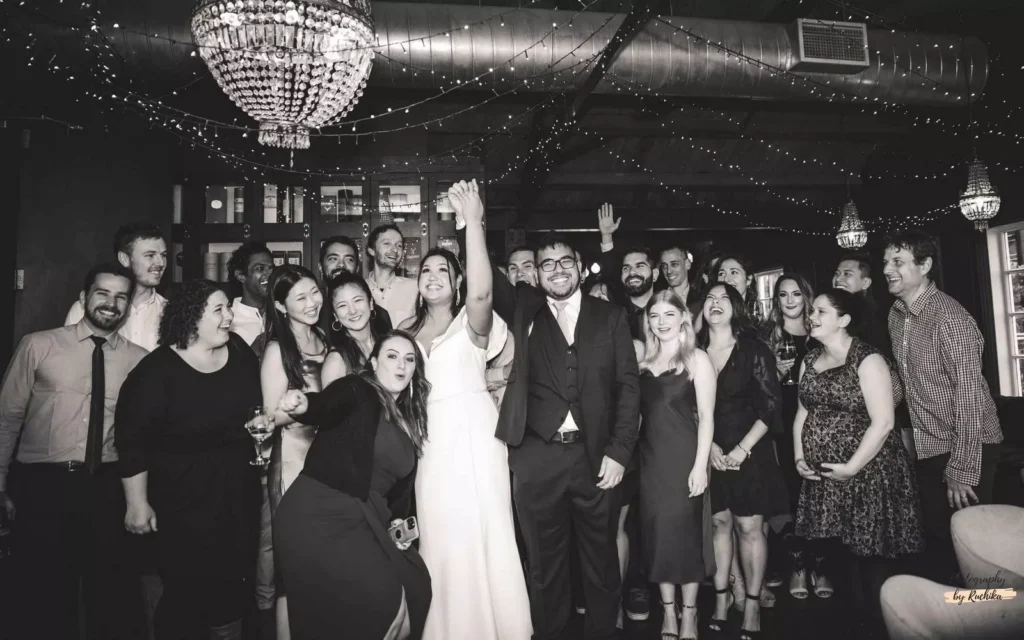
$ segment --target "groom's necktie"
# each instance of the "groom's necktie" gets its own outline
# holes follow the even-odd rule
[[[568,300],[562,301],[554,301],[553,304],[557,311],[556,316],[556,320],[567,342],[571,346],[574,342],[574,337],[566,310],[566,306],[568,305]]]

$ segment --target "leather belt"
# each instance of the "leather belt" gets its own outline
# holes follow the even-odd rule
[[[26,471],[51,472],[71,472],[86,471],[86,464],[82,461],[61,461],[63,462],[45,463],[16,463],[16,465]],[[110,462],[100,464],[100,469],[104,469],[111,466],[116,465],[116,462]]]
[[[572,430],[570,431],[557,431],[552,441],[553,443],[570,444],[580,442],[582,438],[580,430]]]

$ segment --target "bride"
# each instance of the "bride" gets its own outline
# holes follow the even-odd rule
[[[415,315],[400,326],[415,336],[426,357],[426,377],[432,386],[428,401],[428,440],[424,445],[415,483],[421,555],[431,575],[433,598],[423,636],[424,640],[530,640],[532,628],[526,585],[515,539],[506,445],[494,437],[498,414],[485,382],[485,363],[502,351],[507,335],[507,325],[492,312],[492,275],[483,226],[484,210],[475,181],[456,183],[447,193],[460,222],[466,223],[466,294],[460,294],[464,274],[456,256],[444,249],[434,248],[423,258],[418,279],[419,296]]]

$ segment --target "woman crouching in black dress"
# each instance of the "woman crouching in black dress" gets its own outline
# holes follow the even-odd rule
[[[369,359],[370,369],[336,380],[319,393],[286,392],[278,408],[305,423],[320,425],[302,470],[281,501],[273,520],[275,560],[288,594],[292,640],[314,640],[344,637],[351,640],[420,638],[431,598],[430,576],[415,550],[395,542],[388,529],[406,514],[392,514],[389,508],[412,490],[416,461],[427,435],[426,404],[428,389],[422,357],[412,337],[397,330],[378,339]]]

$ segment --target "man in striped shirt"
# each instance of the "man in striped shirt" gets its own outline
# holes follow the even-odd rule
[[[889,314],[888,323],[894,355],[905,389],[918,458],[916,469],[926,535],[928,577],[945,584],[956,581],[957,567],[950,534],[950,519],[953,512],[973,504],[990,503],[1002,434],[992,396],[982,373],[983,338],[974,319],[956,300],[937,289],[932,276],[938,272],[938,248],[935,240],[921,231],[911,230],[886,237],[883,272],[890,292],[897,298]]]

